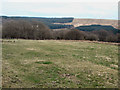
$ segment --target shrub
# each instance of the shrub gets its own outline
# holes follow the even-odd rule
[[[96,34],[98,37],[100,42],[101,41],[106,41],[106,38],[109,34],[109,32],[105,30],[101,30],[97,31],[93,31],[92,33]]]
[[[117,35],[116,35],[112,34],[114,35],[109,35],[106,37],[106,41],[109,42],[117,42]]]
[[[99,40],[99,39],[97,35],[92,33],[88,33],[86,39],[91,41],[95,41],[94,40],[96,41]]]
[[[84,35],[82,31],[76,30],[72,30],[68,31],[65,35],[65,39],[70,40],[83,40],[84,39]]]

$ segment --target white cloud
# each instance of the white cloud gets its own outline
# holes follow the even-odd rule
[[[114,13],[115,13],[114,11],[116,10],[117,12],[117,7],[116,5],[118,4],[114,3],[115,4],[111,3],[63,3],[65,4],[61,7],[55,7],[57,6],[53,7],[55,6],[49,6],[49,8],[45,6],[46,7],[41,7],[37,9],[31,9],[28,11],[39,13],[49,14],[50,13],[54,13],[58,15],[72,15],[77,17],[82,16],[84,16],[86,13],[89,17],[90,13],[92,16],[92,13],[94,17],[94,15],[99,16],[104,16],[104,15],[109,17],[110,16],[112,15],[111,12]],[[116,14],[117,16],[117,13]]]
[[[58,16],[69,16],[89,18],[113,18],[117,19],[118,14],[117,13],[118,10],[117,9],[118,7],[116,2],[98,2],[100,3],[96,2],[90,2],[92,3],[84,2],[58,2],[60,3],[56,2],[43,2],[39,3],[41,2],[36,3],[35,1],[34,3],[28,2],[30,3],[26,2],[4,2],[3,10],[3,14],[8,15],[13,15],[30,16],[52,16],[50,17]]]

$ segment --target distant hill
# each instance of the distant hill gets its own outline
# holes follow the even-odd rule
[[[118,28],[118,20],[102,19],[75,19],[77,18],[73,19],[73,21],[68,23],[54,23],[56,24],[69,25],[73,25],[75,27],[83,26],[92,25],[102,25],[113,26],[114,28]]]
[[[70,28],[74,26],[72,25],[68,25],[54,24],[55,23],[67,23],[72,22],[74,18],[50,18],[36,17],[14,17],[2,16],[2,19],[3,23],[10,20],[17,20],[22,19],[20,20],[34,21],[39,21],[45,24],[51,29],[55,29],[66,28]]]
[[[54,23],[65,23],[72,22],[74,18],[71,17],[69,18],[70,17],[66,18],[68,17],[64,18],[65,17],[61,18],[53,18],[39,17],[20,17],[12,16],[10,17],[6,16],[2,16],[3,19],[14,19],[15,20],[20,19],[33,20],[41,21],[45,22]]]
[[[102,19],[75,19],[72,21],[72,25],[74,25],[74,27],[82,26],[87,25],[94,25],[92,24],[96,25],[94,24],[99,25],[109,25],[115,27],[113,28],[118,28],[118,20]]]
[[[51,29],[59,30],[62,29],[68,29],[75,28],[81,30],[83,30],[84,32],[85,29],[89,31],[102,29],[115,31],[116,32],[117,27],[118,29],[118,20],[100,19],[75,19],[71,17],[69,18],[53,18],[37,17],[14,17],[2,16],[2,21],[3,23],[10,20],[17,20],[21,19],[21,20],[23,19],[29,21],[33,21],[31,20],[38,21],[39,21],[45,24]]]

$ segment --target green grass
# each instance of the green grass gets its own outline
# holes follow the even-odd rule
[[[8,87],[17,88],[21,88],[19,87],[25,88],[29,88],[33,87],[38,88],[68,88],[117,88],[118,76],[118,47],[115,45],[92,43],[78,41],[46,40],[25,40],[17,39],[15,43],[13,42],[3,42],[2,46],[3,52],[2,51],[3,57],[3,87],[8,88]],[[3,40],[6,41],[8,40]]]

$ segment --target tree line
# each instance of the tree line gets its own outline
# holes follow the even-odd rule
[[[69,40],[89,40],[94,41],[92,40],[99,41],[116,42],[120,42],[120,34],[118,33],[114,34],[113,32],[104,30],[92,31],[90,32],[86,31],[82,31],[75,29],[66,30],[54,31],[50,29],[48,29],[50,28],[39,21],[34,21],[33,19],[33,21],[17,20],[10,20],[5,22],[4,22],[2,26],[2,38],[12,39],[16,38],[17,39],[21,38],[22,39],[31,39],[40,40],[49,39],[62,40],[60,39]]]

